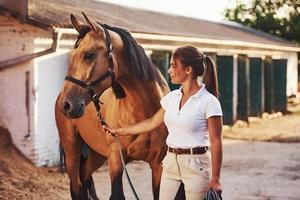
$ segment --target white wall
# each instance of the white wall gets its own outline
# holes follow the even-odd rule
[[[0,99],[0,126],[8,129],[11,135],[13,144],[29,159],[34,162],[38,152],[34,150],[35,135],[34,130],[34,109],[37,91],[35,91],[34,84],[34,61],[29,61],[24,63],[12,66],[8,68],[0,69],[0,88],[1,92]],[[12,17],[0,15],[0,23],[4,25],[0,27],[0,62],[2,62],[26,55],[45,50],[51,47],[52,41],[52,36],[51,32],[27,24],[21,23]],[[28,75],[28,91],[26,91],[26,72],[29,72]],[[28,97],[29,102],[26,102],[26,94]]]
[[[54,112],[55,101],[62,87],[68,64],[68,53],[55,53],[50,55],[44,56],[36,59],[35,64],[34,85],[36,93],[36,97],[34,109],[35,116],[34,117],[34,127],[35,137],[34,141],[35,157],[34,161],[37,166],[47,165],[50,166],[58,164],[59,158],[59,140],[58,133],[55,121]]]
[[[13,144],[27,157],[32,160],[34,157],[32,137],[33,133],[32,130],[33,120],[32,116],[33,112],[33,107],[34,93],[32,81],[33,79],[33,73],[32,62],[27,62],[27,63],[15,66],[1,71],[0,76],[0,88],[1,92],[0,99],[0,126],[6,128],[10,132],[12,139]],[[30,97],[29,102],[30,100],[28,111],[26,107],[26,70],[30,73],[29,93]]]
[[[297,94],[298,78],[298,57],[296,53],[287,53],[288,60],[287,65],[287,96],[289,96],[293,94]]]

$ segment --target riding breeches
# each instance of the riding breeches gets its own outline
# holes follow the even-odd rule
[[[186,200],[199,200],[204,198],[207,191],[209,181],[211,160],[209,150],[205,154],[176,154],[169,152],[167,154],[163,161],[163,169],[160,188],[160,200],[174,200],[175,196],[182,181],[185,189]]]

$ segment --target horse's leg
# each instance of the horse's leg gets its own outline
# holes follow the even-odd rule
[[[182,182],[178,190],[174,200],[185,200],[186,199],[185,194],[184,184]]]
[[[150,167],[152,171],[152,184],[153,198],[154,200],[158,200],[159,198],[159,194],[160,184],[162,172],[162,165],[158,163],[154,163],[156,164],[150,164]]]
[[[72,139],[72,141],[65,142],[61,142],[64,148],[65,154],[66,170],[70,180],[70,190],[72,199],[80,199],[80,193],[81,183],[79,174],[80,164],[80,158],[81,142],[78,137],[78,140],[74,139]]]
[[[89,196],[94,200],[96,200],[98,199],[95,188],[94,183],[92,176],[92,173],[102,166],[106,159],[107,158],[90,149],[88,157],[84,163],[81,169],[81,181],[83,185],[82,190],[85,190],[89,192]]]
[[[125,200],[122,181],[123,168],[118,149],[110,153],[108,157],[109,170],[111,179],[111,193],[110,200]]]
[[[59,110],[56,104],[55,114],[56,122],[59,133],[60,141],[64,151],[65,155],[66,170],[70,180],[70,191],[72,199],[79,199],[80,197],[80,191],[81,185],[79,173],[80,165],[80,154],[82,144],[79,136],[76,132],[71,122],[71,120],[68,120]]]

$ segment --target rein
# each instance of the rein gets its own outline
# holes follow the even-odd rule
[[[88,92],[94,104],[101,126],[107,125],[101,113],[100,108],[100,104],[102,104],[99,99],[100,95],[97,95],[95,91],[94,92],[94,87],[98,85],[110,76],[112,81],[111,86],[115,83],[116,79],[113,62],[113,48],[110,35],[108,31],[104,26],[105,25],[101,25],[104,30],[106,38],[106,44],[109,48],[108,55],[109,68],[107,72],[94,81],[87,83],[71,76],[67,76],[66,75],[65,80],[69,81],[86,89],[87,89]],[[105,132],[107,132],[114,137],[115,140],[119,148],[119,152],[121,159],[122,165],[131,188],[136,200],[140,200],[135,190],[128,173],[122,152],[122,150],[120,142],[116,135],[108,131]]]

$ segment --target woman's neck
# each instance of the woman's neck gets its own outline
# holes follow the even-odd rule
[[[182,91],[183,95],[188,96],[195,95],[193,94],[197,93],[202,86],[202,84],[199,85],[197,81],[198,80],[191,80],[193,81],[189,81],[182,84]]]

